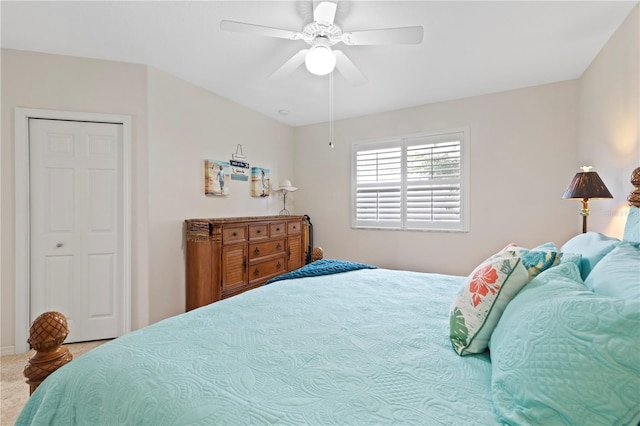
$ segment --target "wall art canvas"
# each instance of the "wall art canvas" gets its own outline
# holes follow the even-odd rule
[[[248,176],[250,167],[248,162],[232,159],[229,161],[231,168],[231,179],[241,181],[248,181]]]
[[[214,195],[218,196],[229,195],[230,190],[229,186],[230,178],[230,169],[229,162],[212,160],[205,160],[204,164],[205,166],[205,195]]]
[[[256,197],[264,197],[269,196],[271,192],[270,177],[270,173],[269,169],[262,168],[258,167],[251,167],[251,196]]]
[[[238,143],[235,153],[232,153],[232,159],[230,160],[231,172],[231,179],[234,180],[244,181],[248,181],[249,177],[250,169],[250,165],[246,156],[244,155],[242,145]]]

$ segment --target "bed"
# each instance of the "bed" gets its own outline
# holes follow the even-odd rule
[[[17,424],[90,424],[279,425],[480,424],[640,424],[640,192],[637,188],[622,241],[596,233],[579,234],[558,249],[552,242],[532,249],[511,245],[497,251],[467,277],[391,270],[350,262],[321,260],[259,288],[165,320],[113,340],[59,368],[36,389],[17,420]]]

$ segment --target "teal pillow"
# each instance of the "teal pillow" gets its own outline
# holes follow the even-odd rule
[[[532,249],[532,250],[549,251],[558,251],[558,250],[554,242],[546,242],[548,243],[544,243]]]
[[[634,299],[640,301],[640,249],[634,244],[623,241],[604,257],[593,269],[586,279],[585,282],[586,287],[599,294],[626,299]]]
[[[623,240],[633,242],[640,243],[640,208],[634,206],[630,206],[629,213],[626,222],[623,236]]]
[[[492,397],[497,417],[502,424],[557,424],[592,425],[637,424],[640,420],[640,323],[640,303],[596,294],[586,289],[574,264],[566,263],[545,271],[532,281],[509,303],[492,335],[490,343],[492,367]]]
[[[512,252],[521,258],[523,264],[527,270],[529,275],[529,280],[533,279],[536,276],[543,271],[560,263],[562,257],[562,253],[559,253],[554,243],[552,242],[547,242],[532,249],[528,249],[523,247],[518,246],[514,243],[508,245],[501,251],[508,251]]]
[[[560,262],[561,264],[566,263],[571,263],[575,264],[579,271],[581,272],[582,259],[582,255],[578,253],[562,253],[561,261]]]
[[[579,272],[581,269],[582,255],[578,253],[560,253],[560,264],[569,262],[573,263],[577,265]],[[534,250],[548,250],[559,251],[556,246],[554,242],[547,242],[533,249]]]
[[[596,264],[608,253],[620,243],[619,239],[607,236],[603,234],[595,232],[589,232],[575,236],[565,243],[561,248],[561,253],[581,254],[581,261],[580,270],[582,279],[585,279]]]

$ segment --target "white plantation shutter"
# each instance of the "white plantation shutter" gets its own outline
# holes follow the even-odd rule
[[[461,141],[459,135],[455,134],[433,137],[426,137],[407,141],[406,148],[407,171],[406,176],[406,228],[413,229],[457,229],[461,219],[461,187],[460,183],[461,175]]]
[[[443,134],[415,136],[398,140],[375,143],[355,144],[353,152],[354,161],[353,204],[353,226],[367,228],[411,229],[432,230],[463,231],[467,229],[464,147],[465,143],[465,133],[461,131]]]
[[[360,226],[388,227],[396,228],[402,225],[402,201],[401,197],[402,189],[402,152],[401,145],[384,143],[373,148],[366,148],[356,152],[356,179],[357,183],[356,196],[356,220]]]

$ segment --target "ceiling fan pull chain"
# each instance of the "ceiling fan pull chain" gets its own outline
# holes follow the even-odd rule
[[[330,102],[329,111],[330,116],[329,119],[329,147],[334,148],[335,146],[333,142],[334,136],[334,131],[333,127],[334,127],[333,119],[334,115],[333,108],[334,110],[334,89],[333,91],[334,85],[334,74],[333,70],[330,74],[329,79],[330,88],[329,92],[329,98]]]

